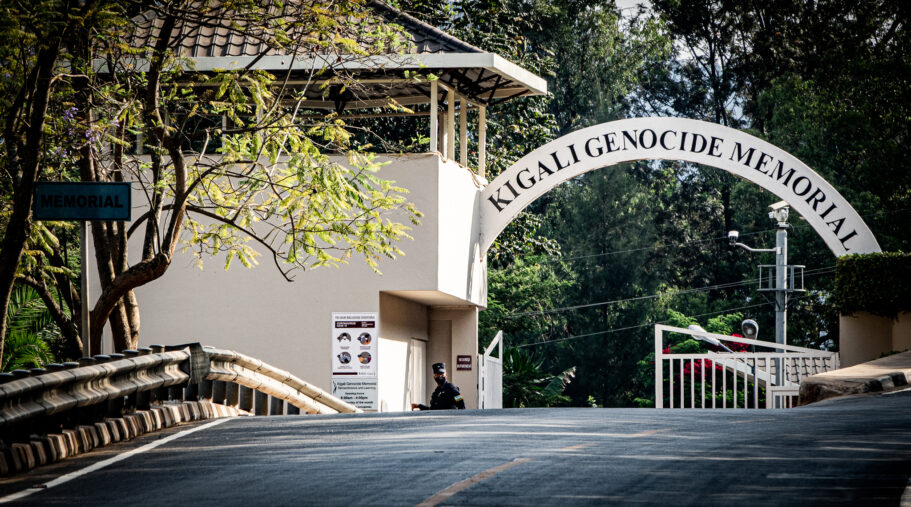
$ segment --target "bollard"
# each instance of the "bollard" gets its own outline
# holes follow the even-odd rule
[[[254,396],[255,400],[254,407],[254,414],[258,416],[267,415],[268,413],[268,400],[269,398],[267,394],[259,391],[256,391]]]
[[[246,412],[252,412],[253,404],[253,391],[251,388],[244,386],[239,386],[239,397],[238,408]]]
[[[213,403],[220,404],[224,405],[226,397],[226,381],[212,381],[212,399]]]
[[[67,367],[66,365],[58,363],[52,363],[45,365],[45,367],[48,371],[53,372],[60,371],[66,369]]]
[[[0,374],[0,384],[6,383],[16,379],[16,378],[12,373],[4,372]]]
[[[199,397],[201,401],[203,399],[211,401],[212,397],[212,380],[203,380],[199,385]]]
[[[148,347],[140,347],[137,351],[139,356],[151,354],[152,353],[152,349]]]
[[[93,360],[94,359],[96,363],[94,364],[102,364],[111,361],[111,356],[103,354],[100,354],[93,356]]]
[[[112,354],[108,354],[110,361],[114,361],[119,360],[125,358],[125,355],[120,353],[110,353]]]
[[[136,357],[140,354],[138,350],[134,350],[128,349],[129,350],[125,350],[121,353],[126,357],[130,357],[128,358]]]
[[[270,415],[284,415],[284,401],[278,398],[270,397]]]
[[[38,376],[48,372],[48,370],[44,368],[31,368],[29,371],[31,376]]]
[[[233,382],[228,382],[226,386],[226,405],[231,406],[237,406],[239,399],[239,385]]]
[[[287,414],[290,415],[300,415],[300,408],[291,404],[292,403],[288,403],[287,408]]]
[[[86,356],[85,356],[78,359],[79,366],[90,366],[96,364],[96,362],[94,358]]]

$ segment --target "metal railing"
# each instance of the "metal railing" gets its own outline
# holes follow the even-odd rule
[[[656,324],[655,329],[655,408],[789,408],[795,405],[801,380],[808,376],[839,368],[838,353],[760,341]],[[751,347],[754,351],[732,352],[678,353],[665,352],[664,332],[681,333],[701,340],[710,339]],[[770,350],[755,352],[757,348]]]
[[[156,345],[134,351],[83,358],[79,361],[0,374],[0,475],[12,474],[114,442],[183,422],[236,415],[277,415],[351,413],[362,411],[290,373],[238,352],[202,347],[199,343],[168,347]]]

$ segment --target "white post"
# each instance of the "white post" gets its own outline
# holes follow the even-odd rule
[[[84,220],[80,222],[80,273],[81,325],[80,333],[81,332],[84,356],[91,356],[90,336],[89,301],[88,265],[87,232],[87,221]]]
[[[468,167],[468,154],[467,125],[468,103],[464,96],[460,96],[460,105],[459,122],[460,136],[459,140],[460,156],[460,162],[463,166]]]
[[[654,342],[655,346],[655,353],[654,357],[655,365],[655,408],[663,408],[663,368],[662,345],[662,330],[656,325]]]
[[[478,128],[479,137],[478,146],[478,175],[485,178],[486,164],[486,107],[480,105],[479,109]]]
[[[447,94],[447,113],[446,126],[448,142],[446,148],[446,158],[450,160],[455,159],[455,107],[456,95],[454,89],[450,89]]]
[[[438,90],[438,81],[435,80],[431,82],[430,89],[431,94],[430,101],[430,139],[429,152],[439,152],[439,132],[438,103],[439,99]]]

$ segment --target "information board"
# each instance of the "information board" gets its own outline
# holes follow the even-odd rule
[[[332,394],[364,410],[377,410],[378,334],[378,314],[374,312],[338,312],[332,314],[331,338]]]

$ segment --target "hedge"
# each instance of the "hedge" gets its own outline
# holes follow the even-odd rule
[[[842,315],[849,315],[864,311],[872,314],[895,319],[901,312],[911,312],[911,254],[899,252],[887,252],[888,253],[854,254],[841,257],[837,260],[834,299],[836,307]]]

